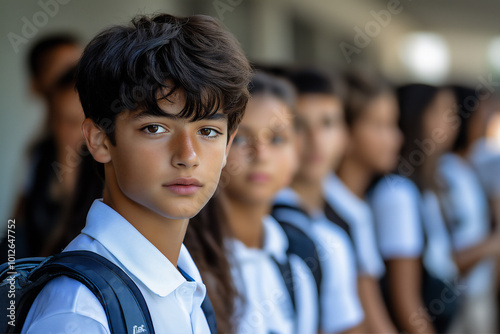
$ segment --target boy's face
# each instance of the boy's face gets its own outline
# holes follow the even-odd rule
[[[228,157],[228,163],[225,170],[229,176],[229,182],[223,189],[230,199],[236,200],[249,204],[266,204],[270,203],[278,191],[289,184],[297,166],[296,145],[292,116],[286,104],[274,97],[257,97],[250,99],[232,147]]]
[[[105,165],[106,188],[113,193],[115,197],[130,205],[138,205],[166,218],[175,219],[190,218],[198,213],[215,191],[229,148],[227,129],[227,117],[219,111],[213,118],[190,122],[186,119],[174,117],[183,109],[185,101],[184,93],[180,89],[169,98],[172,102],[164,100],[158,103],[167,116],[155,116],[134,112],[124,111],[116,117],[115,132],[116,145],[112,145],[109,138],[105,137],[104,143],[107,148],[109,160]],[[94,157],[99,161],[99,154],[93,153]]]
[[[298,138],[299,138],[300,166],[297,176],[305,180],[314,181],[320,180],[335,168],[343,154],[345,147],[346,130],[344,120],[344,113],[342,104],[338,98],[324,94],[304,94],[299,96],[296,106],[296,115]]]

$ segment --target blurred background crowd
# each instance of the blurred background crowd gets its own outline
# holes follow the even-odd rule
[[[322,158],[331,159],[331,174],[324,184],[335,193],[328,201],[336,215],[350,225],[355,252],[359,258],[358,273],[379,283],[388,314],[386,324],[379,312],[370,319],[370,309],[378,305],[363,300],[364,313],[374,330],[392,330],[392,321],[401,330],[416,332],[429,317],[443,318],[445,323],[434,322],[435,329],[471,333],[498,332],[498,292],[500,248],[500,179],[497,175],[500,165],[500,39],[497,26],[500,3],[492,0],[420,0],[330,0],[182,0],[121,0],[59,0],[21,1],[5,0],[0,3],[1,54],[0,125],[0,216],[3,236],[8,220],[14,218],[27,237],[18,240],[16,256],[46,256],[61,250],[81,229],[93,198],[102,188],[102,181],[95,176],[91,157],[83,146],[80,128],[84,115],[74,85],[75,65],[86,43],[100,30],[112,24],[125,23],[138,13],[168,12],[177,15],[207,14],[217,18],[235,35],[255,68],[290,81],[300,94],[309,92],[334,96],[345,113],[345,137],[309,137],[310,153],[302,157],[320,165]],[[357,220],[368,220],[373,230],[375,257],[363,259],[365,236],[356,237]],[[461,303],[439,295],[447,281]],[[305,133],[310,128],[319,133],[329,120],[315,124],[302,120]],[[415,284],[426,284],[427,297],[411,295]],[[410,315],[425,304],[427,317],[411,319]],[[326,78],[333,86],[322,91],[320,81]],[[416,283],[411,278],[423,269],[426,275]],[[309,178],[321,172],[309,166]],[[343,142],[317,142],[329,138]],[[301,185],[297,180],[294,189],[300,193]]]

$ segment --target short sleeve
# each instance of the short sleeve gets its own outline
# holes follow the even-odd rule
[[[109,334],[110,332],[106,315],[102,306],[93,293],[81,283],[67,277],[60,277],[51,281],[44,287],[35,300],[29,312],[22,330],[22,334],[55,333],[84,333]]]
[[[381,179],[375,187],[370,195],[370,202],[374,218],[376,234],[381,255],[384,259],[421,257],[423,251],[424,241],[420,209],[420,194],[416,186],[408,179],[395,175],[390,175]]]
[[[356,260],[352,244],[347,233],[337,226],[328,222],[328,224],[318,224],[314,231],[316,243],[320,260],[322,271],[321,296],[320,295],[321,312],[320,327],[323,332],[341,332],[357,326],[362,322],[364,315],[357,291],[357,283]]]

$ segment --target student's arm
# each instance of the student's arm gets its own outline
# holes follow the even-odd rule
[[[110,334],[109,330],[101,323],[89,317],[78,314],[57,314],[39,320],[30,324],[23,329],[22,334],[29,334],[52,333],[82,333],[105,334]]]
[[[500,229],[500,195],[499,195],[497,196],[496,196],[490,201],[491,205],[491,209],[493,217],[493,230],[495,231],[499,231]]]
[[[415,321],[415,317],[420,315],[419,311],[425,309],[422,298],[421,289],[422,266],[420,258],[403,258],[399,259],[392,259],[387,262],[386,271],[388,280],[390,299],[393,306],[394,315],[402,330],[408,333],[435,333],[432,323],[425,317],[418,317],[419,321]]]
[[[367,333],[397,333],[397,331],[389,316],[388,312],[382,297],[379,285],[375,278],[365,275],[363,275],[358,277],[358,286],[360,299],[365,313],[365,321]]]
[[[500,232],[496,230],[493,234],[483,241],[475,245],[459,251],[454,251],[454,259],[455,263],[461,274],[461,275],[465,275],[481,261],[487,258],[498,258],[500,255]]]

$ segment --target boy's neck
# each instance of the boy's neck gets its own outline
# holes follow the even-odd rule
[[[292,181],[291,187],[300,197],[302,201],[305,205],[308,211],[321,210],[324,200],[322,183],[322,179],[314,180],[306,179],[298,176]]]
[[[264,233],[263,228],[263,218],[270,212],[271,206],[268,204],[253,204],[243,203],[237,200],[228,198],[227,215],[232,234],[237,239],[250,248],[262,248],[263,246]]]
[[[132,225],[151,243],[175,266],[177,266],[177,262],[188,224],[189,219],[169,219],[155,213],[150,210],[126,197],[121,191],[112,192],[106,184],[103,195],[103,202],[112,208],[128,221]]]
[[[359,198],[364,199],[367,190],[370,185],[374,176],[370,169],[369,169],[363,164],[352,158],[346,157],[341,163],[338,170],[337,174],[339,178],[349,190]]]

